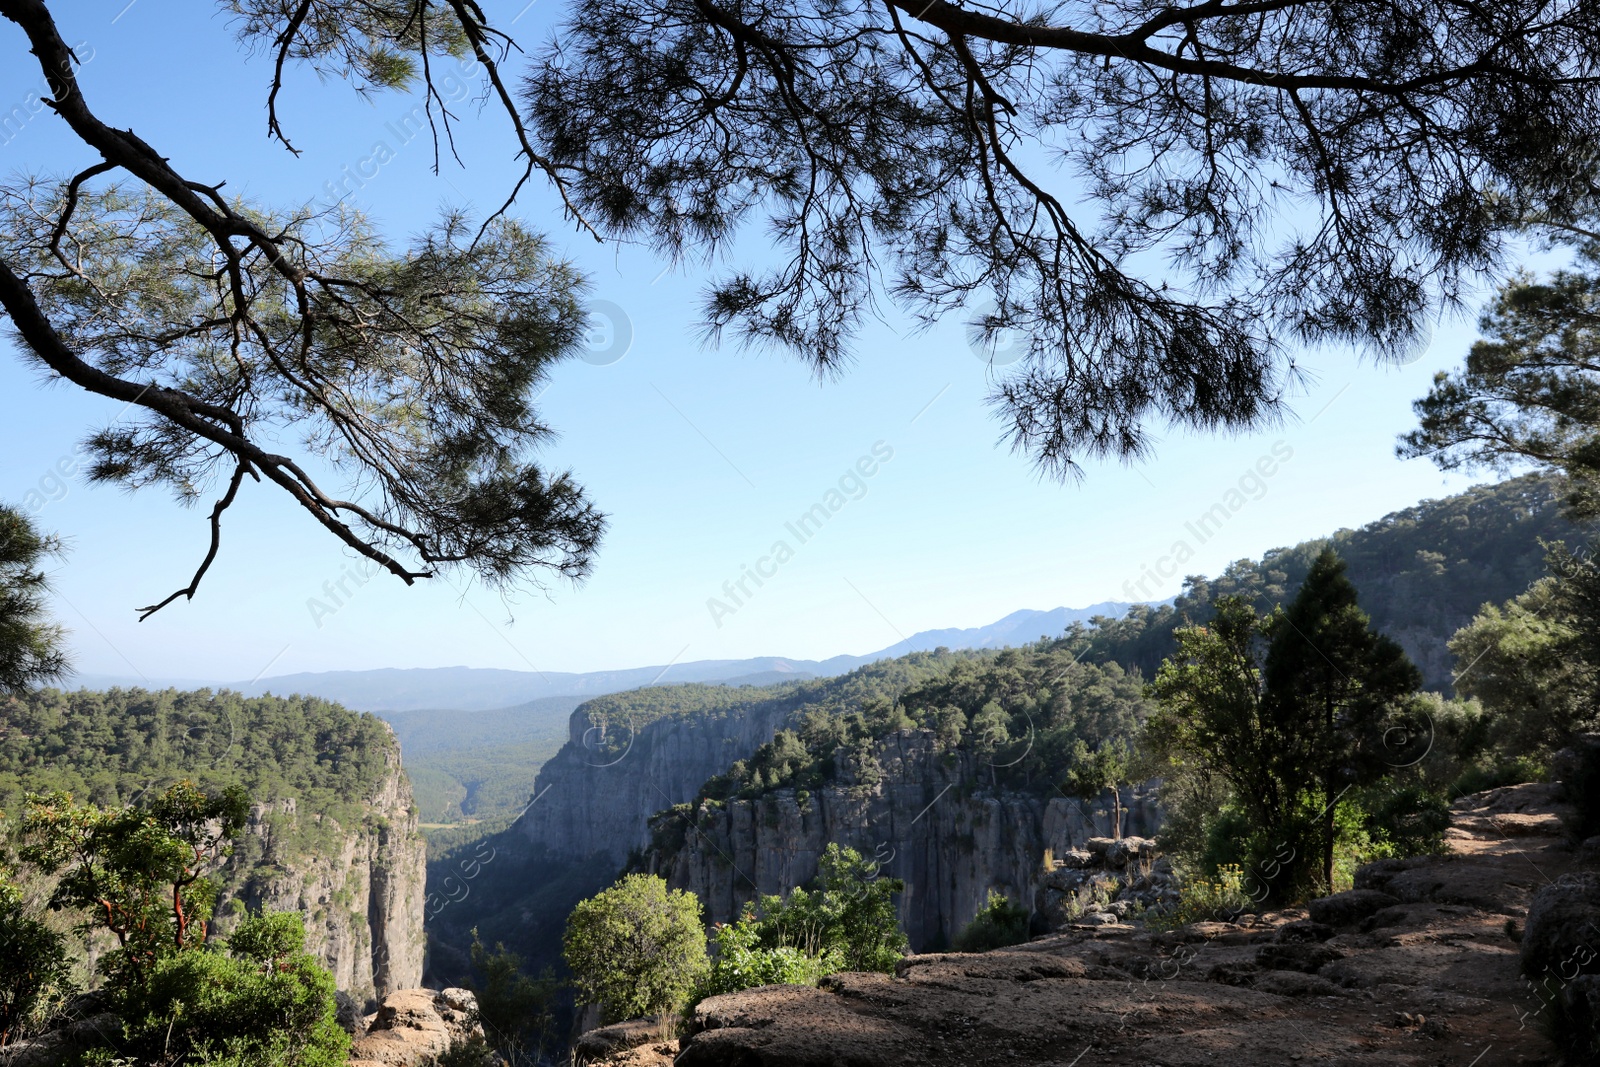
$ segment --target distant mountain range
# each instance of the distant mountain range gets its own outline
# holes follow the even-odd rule
[[[925,630],[877,652],[857,656],[841,655],[820,661],[767,657],[732,660],[702,660],[667,665],[582,673],[522,671],[459,667],[361,670],[289,674],[243,683],[204,682],[191,679],[141,679],[94,675],[77,676],[73,681],[84,687],[175,685],[183,688],[224,687],[250,695],[299,693],[335,700],[355,710],[389,712],[447,709],[475,711],[506,708],[555,697],[590,697],[652,685],[692,682],[763,685],[788,680],[839,675],[871,662],[935,648],[988,648],[1017,645],[1062,633],[1070,624],[1101,615],[1120,616],[1132,605],[1110,600],[1079,609],[1019,610],[987,626]]]

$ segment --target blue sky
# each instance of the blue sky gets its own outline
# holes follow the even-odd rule
[[[82,672],[233,681],[302,670],[458,665],[545,670],[585,670],[767,654],[812,658],[874,650],[923,628],[982,625],[1012,611],[1128,598],[1130,589],[1159,599],[1178,591],[1183,573],[1215,573],[1229,561],[1374,518],[1473,481],[1393,458],[1394,437],[1414,424],[1410,408],[1436,370],[1456,365],[1475,333],[1471,320],[1441,322],[1423,356],[1407,367],[1376,367],[1340,349],[1302,354],[1312,380],[1282,426],[1235,438],[1167,433],[1148,463],[1088,465],[1082,484],[1042,482],[1024,458],[1008,453],[984,401],[993,371],[969,349],[958,321],[918,334],[891,310],[861,338],[855,367],[827,384],[790,356],[703,347],[694,315],[706,267],[673,270],[642,250],[595,245],[564,223],[549,190],[534,185],[514,209],[590,275],[593,299],[614,305],[632,341],[623,358],[603,363],[615,334],[596,320],[596,361],[563,364],[540,402],[561,437],[544,455],[548,463],[571,468],[610,517],[610,532],[588,584],[526,590],[507,599],[457,578],[407,587],[383,574],[362,582],[358,561],[273,490],[250,486],[229,514],[221,553],[194,602],[174,604],[141,624],[134,609],[184,585],[204,550],[206,509],[184,510],[158,491],[132,495],[52,475],[86,431],[116,417],[119,406],[40,379],[0,340],[0,499],[18,503],[32,490],[52,496],[36,517],[72,545],[56,569],[57,609]],[[393,158],[348,191],[395,239],[421,228],[444,203],[496,207],[516,175],[505,118],[462,103],[461,167],[447,160],[435,177],[430,144],[396,134],[417,101],[395,93],[365,99],[304,69],[292,72],[281,107],[298,159],[265,139],[268,62],[240,51],[223,16],[173,0],[55,4],[65,37],[93,50],[81,75],[90,103],[108,123],[133,128],[187,175],[280,206],[321,198],[384,145]],[[4,172],[77,170],[94,160],[48,111],[0,136]],[[0,23],[0,110],[24,104],[41,82],[19,30]],[[803,544],[784,530],[878,448],[872,474],[846,478],[847,503]],[[542,40],[559,5],[539,0],[511,28],[528,45]],[[707,606],[758,563],[770,576],[730,613]],[[1185,525],[1219,502],[1240,502],[1225,526],[1202,542]],[[484,6],[504,27],[524,6],[518,1]],[[770,559],[775,541],[788,540],[793,558]],[[749,239],[739,254],[761,257],[760,241]],[[336,611],[327,588],[344,580]]]

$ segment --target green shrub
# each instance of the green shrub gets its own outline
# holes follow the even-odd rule
[[[581,998],[601,1005],[603,1016],[612,1021],[675,1011],[682,1006],[700,983],[708,966],[700,903],[694,895],[683,890],[669,891],[663,878],[632,873],[592,898],[580,902],[569,915],[563,940],[565,957]]]
[[[243,920],[226,950],[210,945],[171,954],[157,962],[145,983],[122,994],[119,1006],[124,1023],[125,1051],[140,1061],[225,1067],[270,1067],[291,1063],[301,1067],[343,1067],[351,1041],[336,1019],[334,979],[304,948],[304,928],[298,913],[254,914]]]
[[[982,952],[1023,942],[1028,939],[1029,912],[1025,908],[1012,902],[1003,894],[991,890],[986,903],[971,922],[954,938],[953,947],[957,952]]]
[[[715,961],[697,999],[768,985],[815,985],[822,976],[842,969],[844,961],[838,951],[830,949],[814,954],[790,945],[763,948],[761,923],[752,910],[748,909],[738,923],[718,925],[712,933],[717,950]]]
[[[908,948],[908,940],[899,927],[894,895],[905,888],[900,880],[880,877],[878,864],[861,856],[857,851],[831,843],[820,858],[818,874],[809,888],[796,888],[787,897],[765,896],[748,910],[761,931],[760,946],[767,948],[791,946],[810,956],[822,957],[832,952],[842,961],[839,970],[892,972]]]
[[[1412,784],[1382,791],[1363,799],[1367,814],[1367,828],[1376,840],[1388,844],[1393,854],[1401,857],[1439,852],[1443,847],[1444,833],[1450,826],[1449,802],[1445,796],[1420,784]]]
[[[483,1038],[475,1035],[468,1039],[454,1041],[446,1051],[430,1062],[432,1067],[502,1067],[503,1061]]]
[[[27,1024],[36,1020],[41,1010],[54,996],[70,990],[70,967],[65,938],[40,921],[25,914],[19,893],[14,886],[0,884],[0,1046],[10,1043]]]
[[[1470,767],[1451,783],[1446,791],[1452,796],[1462,796],[1510,785],[1548,780],[1548,770],[1543,764],[1528,756],[1517,757]]]
[[[1228,864],[1220,867],[1215,878],[1199,877],[1186,880],[1180,887],[1179,901],[1170,909],[1150,917],[1149,926],[1155,929],[1167,929],[1202,921],[1231,921],[1255,905],[1246,889],[1244,870],[1239,865]]]

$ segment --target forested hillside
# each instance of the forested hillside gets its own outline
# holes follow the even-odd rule
[[[243,697],[233,692],[119,689],[104,692],[43,689],[7,701],[0,722],[0,810],[13,811],[23,792],[61,789],[103,805],[125,803],[185,777],[208,789],[240,784],[259,803],[294,796],[301,811],[343,817],[360,815],[358,807],[384,775],[395,741],[381,720],[318,698]]]
[[[424,859],[410,787],[400,767],[400,750],[389,727],[379,719],[315,697],[245,697],[233,692],[118,689],[103,692],[42,689],[0,700],[0,809],[13,818],[21,812],[24,793],[60,790],[102,806],[146,804],[174,782],[188,780],[214,796],[230,785],[244,788],[253,803],[248,824],[223,868],[219,916],[232,916],[238,904],[304,913],[308,946],[333,973],[340,986],[361,999],[420,979]]]
[[[1292,598],[1321,549],[1332,546],[1348,564],[1348,572],[1375,627],[1400,642],[1423,672],[1425,687],[1450,693],[1452,659],[1445,643],[1487,603],[1497,604],[1521,593],[1546,573],[1542,541],[1573,540],[1576,530],[1560,512],[1567,485],[1557,476],[1527,475],[1400,510],[1360,528],[1339,530],[1327,537],[1269,551],[1259,560],[1238,560],[1215,578],[1191,577],[1171,607],[1135,607],[1120,619],[1103,618],[1069,631],[1075,641],[1088,641],[1087,659],[1139,668],[1148,679],[1175,647],[1172,632],[1186,621],[1205,621],[1216,598],[1233,593],[1248,597],[1260,612]]]

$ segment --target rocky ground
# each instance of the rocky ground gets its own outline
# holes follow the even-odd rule
[[[1472,795],[1455,805],[1448,854],[1372,864],[1358,872],[1356,889],[1297,909],[1156,933],[1133,923],[1080,924],[1020,946],[979,955],[941,954],[907,957],[896,975],[839,974],[817,987],[771,987],[708,999],[696,1009],[682,1041],[661,1042],[650,1026],[627,1024],[586,1035],[576,1051],[592,1067],[876,1067],[893,1064],[938,1064],[956,1067],[1092,1064],[1114,1056],[1119,1064],[1194,1067],[1306,1064],[1466,1067],[1557,1063],[1556,1051],[1531,1018],[1540,1001],[1520,973],[1519,942],[1532,894],[1541,887],[1600,876],[1600,858],[1563,842],[1553,786],[1523,785]]]

